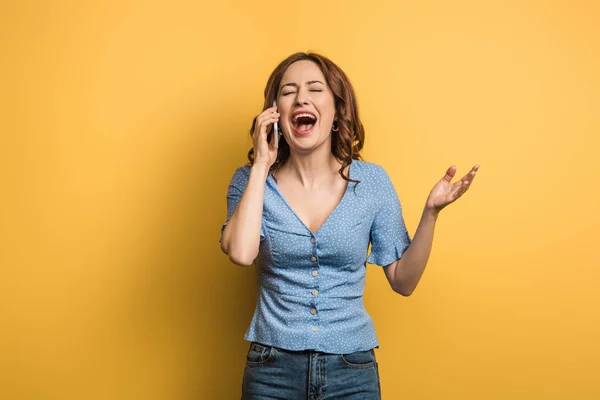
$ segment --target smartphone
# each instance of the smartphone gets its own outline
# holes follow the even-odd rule
[[[279,131],[277,122],[275,122],[274,125],[273,136],[274,134],[274,145],[277,150],[278,147]],[[277,106],[276,101],[274,101],[273,104],[274,107]],[[278,111],[274,111],[275,114]]]

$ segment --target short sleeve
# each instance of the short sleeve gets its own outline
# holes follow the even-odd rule
[[[371,227],[370,236],[372,246],[370,254],[367,259],[368,263],[382,266],[386,266],[401,258],[403,254],[410,244],[412,240],[406,228],[402,213],[402,208],[397,193],[389,176],[383,168],[379,167],[375,181],[379,183],[377,190],[377,210]]]
[[[221,234],[219,242],[221,242],[224,229],[234,213],[238,205],[248,183],[250,175],[250,166],[242,166],[235,171],[230,182],[227,195],[227,217],[221,228]],[[260,238],[262,241],[265,237],[264,230],[264,226],[261,225]]]

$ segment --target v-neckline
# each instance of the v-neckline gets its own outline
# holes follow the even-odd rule
[[[348,180],[346,183],[346,187],[344,193],[342,197],[334,208],[329,214],[324,221],[314,233],[299,216],[291,206],[284,196],[271,172],[270,171],[268,177],[269,177],[276,191],[282,200],[286,205],[291,212],[296,218],[305,228],[312,236],[316,236],[323,228],[336,212],[340,206],[344,201],[350,188],[350,183]],[[352,168],[354,161],[353,159],[348,167],[348,177],[352,179]]]

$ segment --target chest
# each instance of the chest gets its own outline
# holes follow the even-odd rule
[[[334,182],[328,187],[312,190],[307,190],[300,185],[288,184],[284,182],[279,186],[279,190],[282,195],[298,217],[313,233],[318,231],[338,205],[343,198],[347,187],[347,182],[341,178]]]
[[[262,241],[260,251],[262,265],[272,269],[284,268],[287,272],[297,270],[299,280],[304,279],[307,267],[311,272],[314,267],[332,267],[340,272],[363,267],[370,240],[370,229],[373,218],[373,201],[363,182],[358,190],[353,183],[348,184],[343,179],[326,190],[320,190],[308,192],[292,186],[286,186],[281,178],[279,186],[271,175],[267,181],[263,214],[263,225],[266,235],[266,240]]]

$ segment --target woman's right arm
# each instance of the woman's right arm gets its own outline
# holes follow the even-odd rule
[[[262,221],[265,182],[270,168],[266,163],[254,163],[252,166],[247,186],[234,213],[224,229],[221,241],[221,248],[225,254],[227,254],[232,262],[241,266],[250,266],[258,254]]]
[[[259,250],[264,198],[264,192],[266,181],[270,168],[277,158],[278,150],[274,144],[273,134],[270,143],[267,142],[267,133],[268,127],[279,120],[279,114],[276,106],[265,109],[255,120],[253,136],[254,159],[247,185],[233,214],[224,229],[221,240],[221,248],[229,257],[232,262],[241,266],[250,266],[258,254]]]

